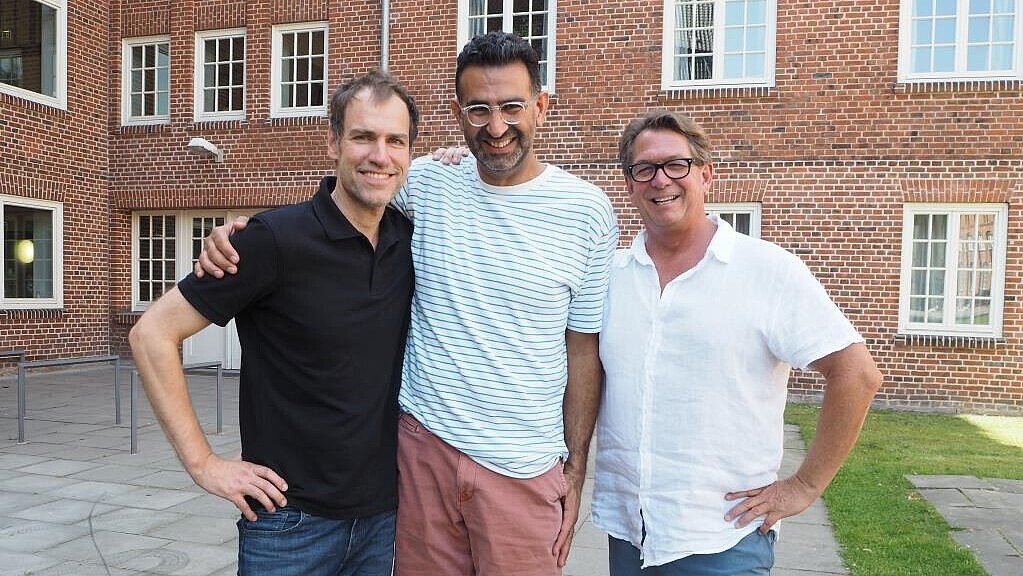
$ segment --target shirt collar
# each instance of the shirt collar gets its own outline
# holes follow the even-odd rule
[[[708,247],[708,253],[721,262],[725,264],[729,263],[733,252],[736,238],[736,232],[728,223],[715,214],[710,214],[706,217],[717,226],[716,230]],[[642,230],[634,239],[631,246],[627,251],[629,257],[621,260],[617,264],[618,268],[626,266],[630,260],[634,260],[639,264],[645,266],[653,266],[653,263],[645,247],[646,231]]]
[[[329,240],[339,240],[363,237],[362,233],[355,228],[340,210],[331,195],[336,185],[336,176],[326,176],[320,181],[319,188],[312,202],[314,212]],[[379,249],[390,245],[398,239],[396,228],[391,221],[394,216],[392,208],[388,207],[380,222],[379,235],[377,244]]]

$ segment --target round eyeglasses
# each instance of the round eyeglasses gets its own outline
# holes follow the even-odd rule
[[[486,104],[474,104],[462,107],[461,110],[470,124],[475,127],[482,127],[487,125],[491,121],[491,117],[494,112],[499,112],[502,120],[505,124],[512,125],[520,123],[526,116],[526,111],[533,101],[532,99],[528,101],[513,101],[494,106]]]
[[[647,182],[654,179],[658,170],[662,170],[669,179],[676,180],[684,178],[688,175],[691,169],[694,159],[690,158],[676,158],[663,163],[638,163],[626,167],[626,172],[630,178],[637,182]]]

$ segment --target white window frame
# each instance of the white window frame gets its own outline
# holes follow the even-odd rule
[[[4,83],[0,83],[0,92],[63,110],[67,110],[67,69],[68,65],[67,46],[67,0],[31,0],[54,9],[56,19],[54,44],[55,48],[54,61],[55,70],[54,77],[54,97]]]
[[[716,75],[709,79],[677,80],[674,77],[675,20],[675,0],[663,0],[662,66],[662,90],[682,90],[718,88],[775,87],[776,38],[777,20],[777,0],[766,0],[765,13],[765,48],[763,76],[733,79],[726,79]],[[713,49],[713,71],[724,71],[725,27],[725,5],[729,0],[713,0],[714,8]]]
[[[122,79],[121,94],[121,125],[152,125],[170,123],[170,88],[171,62],[170,39],[169,35],[126,38],[122,40],[122,58],[121,75]],[[132,49],[135,47],[156,44],[168,44],[168,106],[166,114],[155,114],[143,116],[131,116]]]
[[[306,22],[300,23],[273,25],[272,30],[271,87],[271,118],[277,118],[319,116],[323,117],[327,116],[330,92],[330,65],[329,32],[327,22]],[[323,105],[319,106],[292,107],[282,108],[280,95],[281,75],[280,61],[282,57],[282,39],[284,33],[308,32],[322,31],[324,35],[324,54]]]
[[[914,203],[904,205],[899,312],[899,333],[946,336],[967,336],[1000,338],[1002,334],[1006,261],[1008,206],[1000,203],[980,204],[954,203]],[[960,325],[954,324],[957,275],[959,229],[957,220],[962,214],[995,214],[995,229],[993,233],[992,275],[990,314],[991,322],[989,326]],[[931,215],[939,214],[948,215],[948,235],[945,262],[944,308],[945,320],[941,324],[910,322],[910,297],[914,216],[922,214]]]
[[[245,27],[228,29],[200,31],[195,33],[194,92],[194,121],[244,120],[246,116],[247,78],[248,50],[249,52],[248,40]],[[204,96],[205,82],[205,50],[204,43],[208,40],[233,39],[240,36],[243,40],[244,52],[243,62],[242,105],[241,110],[236,110],[221,112],[205,110],[205,100]]]
[[[238,216],[249,216],[261,210],[257,209],[237,209],[228,211],[212,209],[208,210],[147,210],[133,212],[131,226],[131,294],[133,311],[145,311],[152,302],[140,300],[139,283],[139,258],[140,254],[139,239],[139,221],[141,216],[175,216],[175,282],[179,281],[192,272],[193,264],[191,258],[191,229],[192,219],[196,217],[209,217],[224,218],[224,222],[229,222]]]
[[[53,246],[52,267],[53,296],[49,298],[6,298],[3,291],[5,285],[4,270],[0,265],[0,309],[63,309],[63,203],[0,194],[0,223],[6,206],[15,206],[40,210],[47,210],[52,212],[52,242]],[[0,231],[5,235],[6,231],[0,224]]]
[[[705,203],[704,208],[706,213],[720,215],[721,213],[742,214],[746,214],[750,215],[750,229],[749,236],[755,238],[760,238],[761,234],[761,219],[762,205],[758,202],[742,203]]]
[[[555,94],[556,62],[556,40],[557,4],[556,0],[548,0],[547,27],[546,31],[547,39],[546,61],[547,63],[546,78],[541,77],[541,89],[551,94]],[[458,0],[457,29],[457,51],[461,50],[464,45],[471,39],[469,35],[469,3],[473,0]],[[502,30],[512,33],[513,7],[513,0],[503,0],[503,17]]]
[[[900,10],[899,45],[897,78],[900,83],[922,83],[938,81],[972,81],[1017,80],[1023,79],[1023,2],[1015,0],[1015,13],[1013,39],[1016,47],[1013,54],[1014,66],[1010,71],[966,71],[967,58],[969,7],[969,0],[957,0],[956,17],[955,69],[950,72],[932,72],[914,73],[911,66],[912,62],[913,0],[900,0]]]

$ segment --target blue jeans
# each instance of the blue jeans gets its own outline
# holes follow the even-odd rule
[[[654,566],[641,570],[640,550],[627,541],[609,537],[609,554],[610,576],[769,576],[774,562],[774,552],[775,532],[771,531],[766,535],[761,535],[759,530],[755,530],[729,549],[718,553],[693,555],[659,566]]]
[[[270,513],[257,506],[257,521],[249,521],[242,517],[237,524],[239,532],[239,576],[390,576],[393,562],[396,511],[389,511],[368,517],[349,520],[334,520],[311,515],[289,506]]]

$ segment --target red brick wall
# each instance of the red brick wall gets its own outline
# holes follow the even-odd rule
[[[109,88],[106,81],[108,1],[81,2],[71,1],[68,11],[67,111],[0,93],[0,194],[61,202],[63,207],[63,310],[24,310],[0,309],[0,349],[25,348],[31,360],[109,353],[108,282],[109,267],[108,254],[109,207],[107,189],[108,151],[108,127],[106,121],[106,100]]]
[[[775,88],[665,92],[660,89],[662,2],[564,0],[558,3],[556,85],[553,106],[537,140],[538,155],[604,187],[619,210],[625,244],[639,229],[639,218],[628,205],[615,161],[617,135],[627,121],[648,108],[675,108],[687,112],[708,129],[715,146],[717,177],[709,201],[761,201],[763,237],[800,254],[865,336],[887,379],[879,398],[892,405],[943,410],[1023,412],[1021,291],[1023,218],[1015,207],[1023,193],[1023,86],[1020,82],[929,85],[915,88],[897,83],[899,0],[778,2]],[[320,175],[330,168],[323,151],[326,122],[320,119],[269,120],[269,45],[271,24],[324,19],[329,21],[331,86],[341,77],[376,66],[379,58],[379,1],[259,2],[122,1],[115,2],[110,37],[110,87],[120,87],[120,39],[129,36],[169,32],[172,44],[171,123],[163,127],[119,127],[119,90],[113,89],[110,102],[112,223],[111,308],[115,313],[130,306],[129,220],[132,208],[269,205],[306,198]],[[897,339],[903,204],[922,201],[1005,201],[1010,207],[1003,340],[993,344]],[[408,85],[424,112],[418,153],[461,140],[448,109],[457,50],[456,1],[418,2],[392,1],[390,69]],[[236,26],[248,28],[248,118],[245,122],[192,123],[192,48],[194,30]],[[204,136],[227,152],[222,165],[188,154],[183,146],[191,136]],[[795,374],[791,388],[796,395],[818,396],[822,383],[813,375]]]

